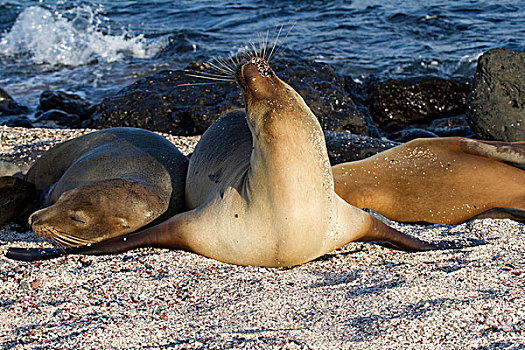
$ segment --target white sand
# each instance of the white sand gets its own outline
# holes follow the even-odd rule
[[[353,243],[316,261],[289,269],[231,266],[187,252],[153,249],[143,249],[114,256],[71,256],[43,262],[25,263],[8,260],[3,256],[8,247],[46,245],[32,232],[15,232],[12,225],[0,226],[0,343],[3,349],[88,349],[191,348],[382,349],[525,349],[525,226],[511,221],[487,219],[457,226],[394,225],[398,229],[426,240],[478,238],[486,239],[487,245],[459,250],[417,253],[403,253],[370,244]],[[3,155],[23,154],[27,146],[34,147],[34,140],[66,139],[72,132],[36,129],[0,128]],[[175,138],[188,146],[187,153],[195,143],[196,138]]]

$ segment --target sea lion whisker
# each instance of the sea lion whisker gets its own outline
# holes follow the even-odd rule
[[[65,245],[54,239],[52,239],[50,240],[53,245],[57,248],[64,252],[65,253],[66,253],[66,249],[67,247]]]
[[[253,50],[253,55],[249,57],[256,57],[258,56],[257,51],[257,49],[254,43],[252,42],[248,43],[250,44]]]
[[[233,78],[221,77],[215,77],[202,75],[192,74],[187,74],[188,76],[198,78],[209,80],[220,81],[234,81],[234,79]]]
[[[68,236],[60,235],[60,239],[64,242],[64,246],[75,246],[84,245],[84,244],[77,242],[70,236]]]
[[[79,237],[74,236],[70,234],[68,234],[61,232],[61,233],[65,239],[66,238],[69,242],[78,244],[83,245],[90,243],[89,241]]]
[[[235,72],[236,68],[236,64],[232,62],[234,64],[230,65],[228,60],[221,57],[219,57],[219,62],[221,62],[224,67],[228,69],[231,72],[232,76]],[[229,56],[230,58],[231,60],[231,56]]]
[[[55,239],[59,239],[63,244],[67,246],[76,245],[84,245],[90,242],[81,238],[73,236],[65,232],[59,230],[55,228],[48,228],[47,230],[51,235]]]
[[[258,57],[263,57],[262,53],[263,51],[263,44],[262,37],[261,33],[258,33],[258,42],[259,50]]]
[[[276,35],[269,55],[267,59],[268,63],[269,62],[272,56],[274,51],[279,37],[281,33],[284,26],[284,24],[280,26],[278,31]],[[277,32],[277,29],[276,30]]]
[[[223,81],[215,81],[213,82],[204,82],[186,83],[178,84],[178,86],[192,86],[205,85],[209,85],[218,84],[222,82]]]
[[[215,58],[215,60],[220,66],[217,65],[212,62],[209,62],[210,66],[214,69],[228,76],[232,77],[234,73],[234,71],[223,59],[219,58]]]
[[[58,245],[55,239],[51,236],[47,237],[43,237],[41,236],[45,242],[49,243],[56,246],[57,245]]]
[[[233,67],[235,67],[235,69],[241,64],[241,60],[244,56],[246,54],[245,50],[243,50],[238,53],[234,55],[230,56],[230,60],[232,61]]]
[[[236,67],[239,65],[237,63],[236,65],[235,59],[234,61],[234,57],[237,57],[235,56],[229,56],[229,59],[233,66]]]
[[[245,46],[243,50],[236,56],[237,60],[237,66],[240,66],[244,60],[245,61],[246,61],[252,58],[253,56],[251,52],[247,46]]]
[[[233,68],[228,65],[221,57],[216,57],[212,60],[217,61],[218,65],[212,62],[208,62],[212,68],[222,73],[230,75],[234,72]]]
[[[66,247],[70,245],[60,237],[55,236],[55,237],[52,238],[52,240],[55,244],[56,246],[61,247]]]
[[[52,238],[56,235],[55,233],[52,229],[48,227],[44,227],[44,228],[40,230],[42,232],[47,234],[47,237],[45,238],[54,239]],[[39,235],[41,235],[40,232]]]
[[[235,56],[235,61],[233,57],[234,56],[230,56],[230,59],[231,63],[235,66],[233,67],[237,67],[241,64],[237,62],[236,64],[237,56]],[[234,75],[236,73],[233,73],[233,77]]]
[[[55,228],[55,231],[60,234],[63,238],[68,240],[69,242],[78,244],[83,245],[90,243],[90,241],[77,236],[75,236],[69,233],[61,231]]]
[[[284,38],[281,42],[279,46],[277,48],[273,53],[275,55],[280,49],[282,45],[286,40],[288,36],[294,27],[296,23],[294,23],[288,31]],[[267,61],[269,61],[272,57],[273,56],[270,56]]]
[[[269,34],[269,30],[267,30],[266,33],[264,44],[264,48],[262,56],[262,58],[266,60],[266,54],[268,42]]]
[[[189,71],[185,73],[187,74],[186,75],[198,74],[197,75],[212,77],[217,78],[229,78],[233,76],[230,74],[224,74],[205,72],[193,73],[190,71]]]
[[[48,229],[47,231],[50,236],[51,239],[55,240],[59,240],[62,242],[67,242],[65,238],[61,233],[51,229]]]

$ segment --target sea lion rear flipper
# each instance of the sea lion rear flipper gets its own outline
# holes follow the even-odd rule
[[[468,220],[471,221],[478,219],[490,218],[501,219],[511,219],[520,222],[525,222],[525,210],[518,209],[514,208],[503,208],[493,208],[477,215]]]
[[[406,234],[392,228],[373,216],[370,217],[372,221],[370,229],[359,241],[375,242],[383,246],[387,246],[393,249],[411,252],[435,250],[460,249],[486,244],[486,242],[482,240],[468,238],[464,241],[441,241],[436,243],[424,241]]]
[[[467,153],[481,156],[507,163],[518,168],[525,169],[525,142],[511,142],[489,141],[484,141],[465,138],[466,139],[461,139],[460,144],[461,149]]]
[[[340,232],[347,232],[351,234],[340,237],[337,247],[353,241],[372,242],[382,242],[390,247],[394,249],[412,252],[445,249],[449,249],[453,245],[447,246],[426,242],[403,233],[389,226],[376,217],[347,203],[340,197],[336,195],[338,217],[337,222],[341,224],[339,228]],[[351,230],[346,229],[350,226]]]
[[[46,260],[60,257],[68,254],[68,251],[62,248],[44,248],[46,249],[38,248],[9,248],[5,256],[10,259],[22,261],[31,261]]]

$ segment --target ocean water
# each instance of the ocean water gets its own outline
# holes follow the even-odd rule
[[[477,58],[488,49],[503,47],[525,50],[525,1],[466,1],[410,0],[401,2],[388,0],[322,1],[167,1],[20,1],[8,0],[0,2],[0,86],[21,103],[34,109],[43,90],[62,90],[76,93],[95,103],[141,77],[159,70],[183,68],[193,60],[209,60],[237,53],[262,38],[272,38],[281,25],[285,34],[293,27],[282,44],[287,49],[280,51],[290,56],[305,57],[333,64],[340,72],[351,75],[357,82],[369,75],[387,77],[436,76],[470,78],[474,72]]]

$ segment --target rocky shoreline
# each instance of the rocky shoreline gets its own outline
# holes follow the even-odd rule
[[[273,64],[278,74],[301,94],[318,118],[324,130],[329,132],[348,133],[403,142],[420,137],[464,136],[507,141],[524,140],[525,125],[522,121],[525,110],[525,83],[519,74],[525,70],[525,52],[506,49],[493,49],[480,56],[475,75],[462,81],[431,77],[397,80],[371,77],[359,85],[350,77],[339,74],[329,65],[308,60],[276,58]],[[133,126],[180,136],[200,135],[221,115],[230,110],[243,107],[239,90],[232,81],[213,85],[193,85],[204,80],[189,76],[185,70],[166,70],[141,79],[95,105],[74,94],[61,91],[43,91],[34,117],[28,118],[29,108],[19,105],[4,91],[0,90],[0,122],[6,126],[73,128],[104,128],[122,126]],[[187,69],[198,73],[209,72],[209,64],[194,61]]]

